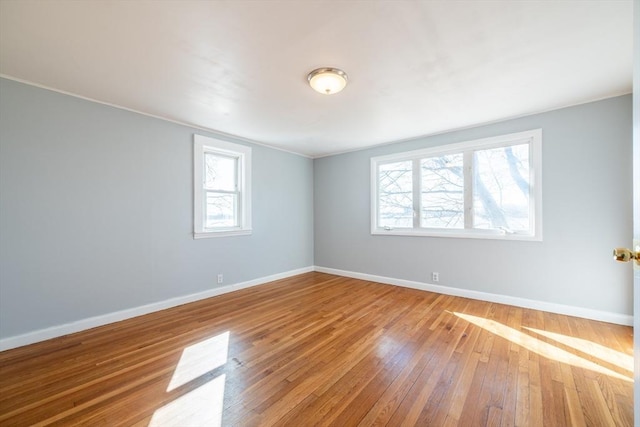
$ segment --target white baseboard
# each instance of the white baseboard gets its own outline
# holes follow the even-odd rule
[[[448,295],[456,296],[532,309],[595,320],[628,326],[633,326],[633,316],[579,307],[509,296],[464,289],[387,277],[323,267],[315,266],[315,271],[358,279],[393,285],[433,292]]]
[[[541,301],[444,286],[420,282],[391,278],[318,266],[314,266],[289,271],[231,285],[211,289],[206,291],[178,297],[141,306],[93,317],[24,334],[0,339],[0,351],[11,349],[104,325],[196,301],[255,286],[309,272],[315,271],[347,277],[405,287],[448,295],[457,296],[539,310],[629,326],[633,325],[633,316]]]
[[[195,293],[124,310],[84,319],[35,331],[20,335],[0,339],[0,351],[6,350],[50,339],[131,318],[192,302],[251,287],[309,272],[314,271],[312,266],[289,271],[255,279],[248,281]]]

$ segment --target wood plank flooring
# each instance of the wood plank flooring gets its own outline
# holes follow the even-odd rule
[[[71,335],[0,353],[0,426],[61,425],[154,426],[384,426],[633,426],[632,328],[318,273],[310,273],[201,301]]]

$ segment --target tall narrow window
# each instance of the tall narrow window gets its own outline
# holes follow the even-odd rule
[[[218,140],[195,134],[194,139],[194,238],[247,234],[251,233],[251,183],[250,179],[251,161],[251,148],[241,145]]]
[[[372,234],[414,235],[532,240],[541,240],[542,231],[541,186],[541,129],[415,151],[372,158]]]

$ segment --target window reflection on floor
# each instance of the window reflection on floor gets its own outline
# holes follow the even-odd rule
[[[201,426],[214,427],[222,425],[222,416],[224,404],[225,376],[226,375],[222,374],[211,381],[183,395],[155,411],[149,425],[151,427],[184,426]]]
[[[546,337],[582,352],[606,361],[630,372],[634,371],[633,356],[629,355],[623,353],[593,342],[588,340],[528,327],[523,328],[535,333]]]
[[[225,374],[222,374],[181,396],[155,411],[149,425],[150,427],[171,426],[221,426],[224,403]],[[226,364],[228,355],[229,337],[229,331],[215,336],[185,348],[182,353],[166,391],[169,392],[198,378]]]
[[[508,340],[526,349],[549,359],[577,367],[587,369],[629,382],[634,380],[630,377],[626,376],[586,359],[550,344],[493,320],[462,313],[454,312],[453,314],[492,333]],[[601,359],[611,362],[606,356]],[[566,336],[559,334],[555,334],[565,338]],[[589,353],[595,356],[600,357],[596,354]]]
[[[197,378],[204,374],[213,370],[223,365],[227,362],[229,337],[229,331],[218,335],[185,348],[183,352],[167,389],[168,392]]]

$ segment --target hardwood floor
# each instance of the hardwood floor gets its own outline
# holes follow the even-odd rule
[[[381,425],[396,426],[545,425],[631,426],[633,422],[632,329],[622,326],[317,273],[309,273],[44,342],[0,353],[0,426],[26,425],[245,426]]]

